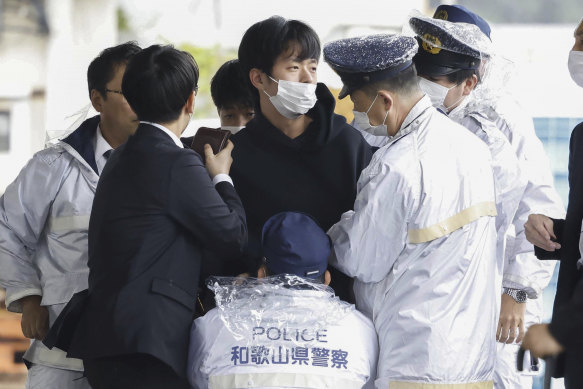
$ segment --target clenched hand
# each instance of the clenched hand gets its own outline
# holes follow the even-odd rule
[[[47,308],[40,305],[41,300],[41,296],[28,296],[20,299],[23,311],[21,321],[21,326],[23,334],[26,338],[41,340],[45,337],[49,329],[49,314]]]
[[[234,147],[233,143],[229,140],[227,146],[217,154],[213,154],[213,151],[210,145],[205,144],[204,149],[206,166],[207,170],[212,178],[219,174],[229,174],[230,168],[233,161],[231,154]]]
[[[560,353],[564,350],[563,346],[551,335],[548,329],[548,324],[535,324],[530,327],[525,336],[522,345],[525,350],[530,350],[531,354],[539,358],[543,358],[556,355]]]
[[[553,220],[544,215],[538,214],[530,214],[524,226],[525,228],[525,234],[528,241],[534,245],[548,251],[554,251],[561,248],[560,244],[552,240],[556,238],[553,228]]]

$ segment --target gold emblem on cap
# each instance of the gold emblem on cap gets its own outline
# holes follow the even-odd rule
[[[441,50],[441,44],[440,40],[436,37],[432,35],[428,34],[424,34],[423,37],[422,42],[422,46],[424,50],[432,54],[438,54]]]
[[[446,10],[440,10],[435,14],[434,19],[448,20],[448,14]]]

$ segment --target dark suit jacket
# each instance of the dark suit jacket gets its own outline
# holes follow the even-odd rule
[[[566,379],[579,375],[583,383],[583,371],[580,367],[583,362],[583,283],[579,281],[581,273],[577,268],[577,262],[581,256],[579,249],[579,243],[583,213],[583,122],[572,131],[570,143],[569,168],[569,201],[565,220],[554,220],[554,232],[562,248],[554,252],[548,252],[535,246],[535,252],[540,259],[560,259],[560,265],[559,276],[553,312],[553,317],[549,327],[551,334],[565,347],[566,351],[559,360],[554,376],[559,377],[565,375]]]
[[[170,366],[181,376],[185,377],[189,332],[193,316],[201,262],[201,251],[203,247],[228,255],[239,257],[247,241],[247,230],[243,207],[232,185],[226,182],[213,185],[199,155],[192,150],[179,148],[168,135],[151,125],[140,124],[135,135],[112,154],[100,178],[95,196],[89,227],[89,288],[84,310],[68,351],[69,356],[87,359],[134,353],[145,353],[158,358]]]

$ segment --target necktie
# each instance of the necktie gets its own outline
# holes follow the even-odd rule
[[[107,150],[107,151],[103,153],[103,157],[105,158],[106,162],[113,151],[113,149],[111,149]]]

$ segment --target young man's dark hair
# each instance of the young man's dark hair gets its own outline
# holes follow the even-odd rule
[[[258,105],[258,92],[251,84],[248,74],[251,69],[256,68],[269,75],[278,56],[288,52],[292,56],[294,47],[291,43],[297,43],[299,47],[298,60],[314,59],[319,60],[321,50],[321,46],[319,38],[315,31],[308,25],[298,20],[287,20],[280,16],[273,16],[251,26],[245,33],[239,46],[238,57],[246,76],[246,80],[256,102]]]
[[[176,120],[192,92],[198,88],[199,69],[193,57],[189,53],[178,50],[171,46],[152,45],[134,56],[127,66],[122,83],[122,90],[126,99],[140,120],[156,123],[167,123]],[[142,81],[148,79],[147,83]]]
[[[127,64],[134,55],[142,50],[135,42],[128,42],[103,50],[89,65],[87,73],[88,89],[90,97],[92,89],[96,90],[107,100],[106,84],[113,79],[116,70],[118,66]]]
[[[239,61],[236,59],[225,62],[214,75],[211,81],[211,95],[214,103],[218,110],[229,108],[242,107],[254,107],[253,98],[247,82],[248,76],[243,70]]]

